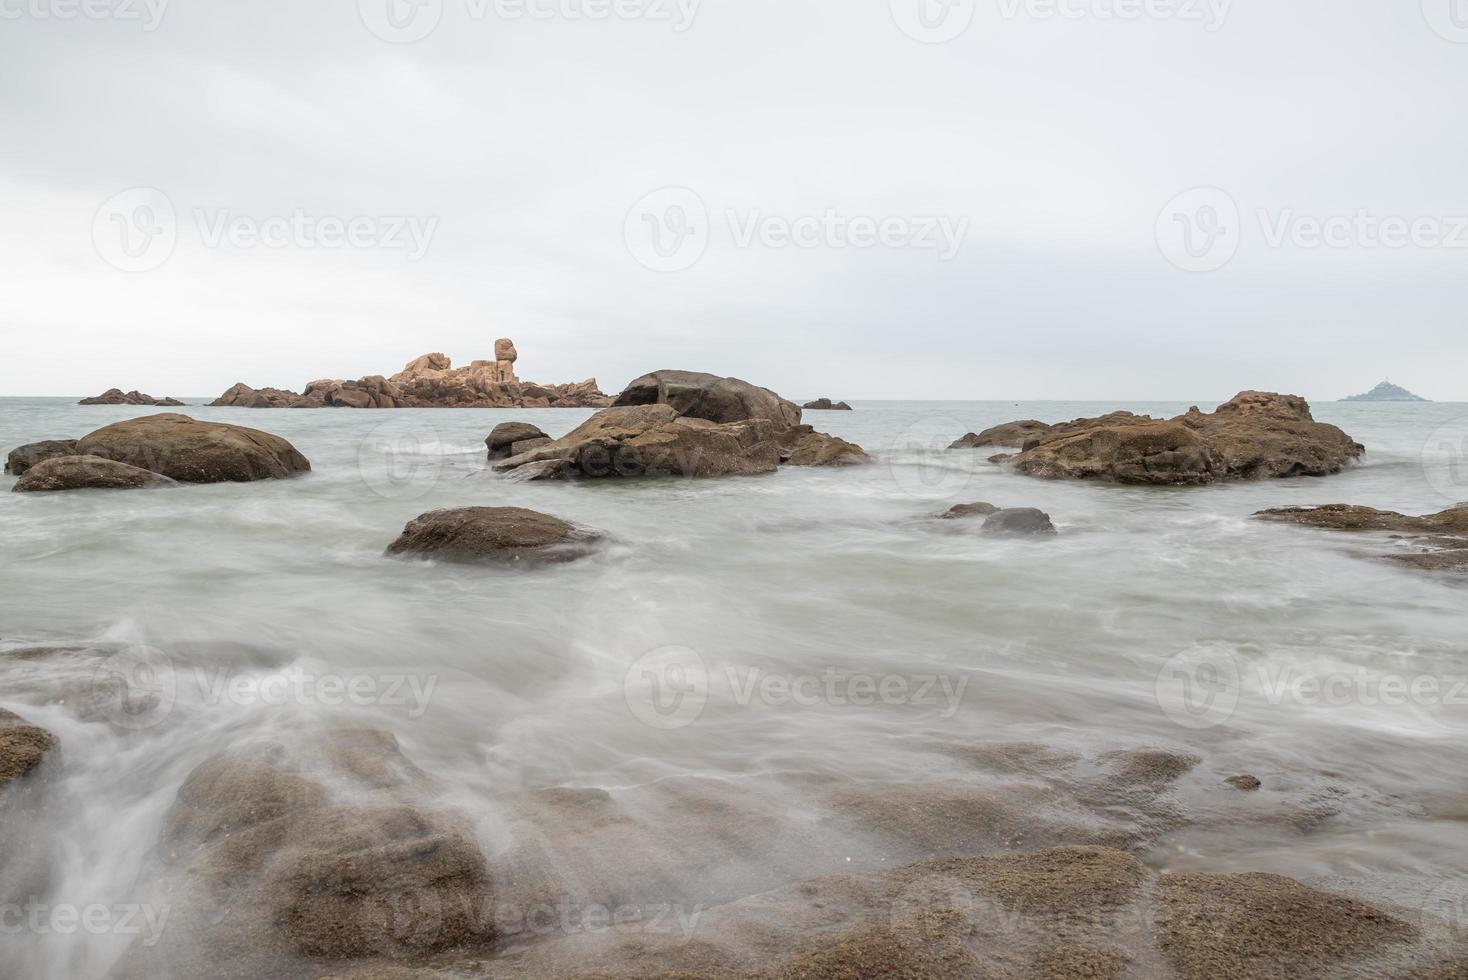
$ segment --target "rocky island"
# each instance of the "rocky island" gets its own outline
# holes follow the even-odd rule
[[[244,383],[237,383],[212,403],[210,407],[285,408],[553,408],[598,408],[610,406],[612,399],[599,390],[595,377],[574,384],[544,385],[521,381],[513,369],[519,355],[511,339],[496,340],[494,360],[476,360],[464,367],[454,368],[449,357],[437,352],[419,356],[391,377],[369,376],[354,380],[324,379],[308,383],[301,393],[271,387],[256,389]]]
[[[186,403],[170,397],[159,399],[136,390],[125,392],[113,387],[100,395],[80,400],[77,404],[84,405],[135,405],[173,407],[183,407]]]
[[[1365,393],[1346,397],[1340,400],[1348,402],[1425,402],[1430,400],[1421,397],[1403,388],[1388,381],[1383,381],[1370,391]]]

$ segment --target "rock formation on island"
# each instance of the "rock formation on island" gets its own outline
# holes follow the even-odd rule
[[[823,397],[806,403],[801,407],[807,410],[825,410],[852,411],[852,407],[847,403],[843,401],[835,402],[828,398]]]
[[[465,367],[456,369],[443,353],[429,353],[414,359],[389,378],[377,375],[351,380],[326,379],[310,382],[301,393],[275,388],[255,389],[244,383],[236,384],[210,405],[220,407],[275,408],[313,408],[334,407],[357,408],[596,408],[609,406],[612,400],[599,390],[595,377],[574,384],[544,385],[521,381],[514,370],[518,352],[510,339],[496,340],[494,360],[477,360]]]
[[[686,371],[658,371],[633,381],[610,408],[601,411],[566,436],[540,444],[496,464],[495,470],[531,480],[653,476],[706,477],[771,473],[781,465],[810,466],[842,465],[868,461],[866,453],[858,446],[801,424],[801,408],[773,392],[737,379]]]
[[[1021,474],[1052,479],[1088,479],[1138,485],[1202,485],[1228,480],[1321,476],[1337,473],[1364,453],[1364,448],[1336,426],[1314,421],[1307,401],[1297,396],[1246,390],[1206,415],[1196,407],[1169,421],[1122,411],[1050,426],[1031,421],[995,427],[1010,439],[1024,428],[1044,427],[1023,443],[1023,453],[1004,460]],[[968,436],[954,445],[967,445]]]
[[[1340,400],[1346,402],[1425,402],[1430,400],[1421,397],[1401,387],[1384,380],[1369,392],[1346,397]]]
[[[178,413],[159,413],[108,425],[77,440],[54,440],[22,446],[10,452],[5,469],[21,477],[12,489],[20,492],[83,489],[121,489],[171,486],[177,483],[247,482],[288,477],[311,470],[310,462],[286,439],[256,429],[220,423],[198,421]]]
[[[1468,502],[1435,514],[1412,516],[1368,507],[1336,504],[1313,507],[1296,507],[1265,510],[1254,515],[1257,519],[1344,532],[1383,532],[1414,549],[1383,555],[1387,559],[1422,570],[1468,572]]]
[[[83,405],[142,405],[172,407],[183,407],[185,403],[173,398],[156,399],[151,396],[135,390],[124,393],[120,389],[112,388],[98,396],[83,399],[77,403]]]

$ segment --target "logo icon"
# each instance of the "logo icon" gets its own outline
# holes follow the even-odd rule
[[[695,722],[706,706],[709,694],[709,675],[701,656],[688,647],[666,646],[640,656],[629,668],[624,678],[624,698],[633,715],[649,727],[664,730],[672,730],[687,727]]]
[[[894,440],[889,451],[881,455],[898,488],[907,495],[926,500],[947,500],[963,492],[974,479],[979,466],[989,466],[982,452],[949,450],[955,435],[968,431],[957,419],[940,417],[925,417],[907,426]]]
[[[1462,418],[1440,425],[1428,438],[1420,455],[1424,476],[1433,489],[1452,504],[1468,502],[1468,418]]]
[[[1423,14],[1428,24],[1434,32],[1448,41],[1456,43],[1468,43],[1468,0],[1422,0]]]
[[[1212,728],[1224,723],[1233,715],[1240,697],[1240,673],[1238,661],[1233,654],[1221,650],[1199,647],[1176,654],[1165,662],[1155,679],[1155,695],[1158,704],[1170,720],[1183,727],[1199,730]]]
[[[396,44],[412,43],[423,39],[435,30],[441,19],[443,11],[443,0],[358,0],[359,15],[363,23],[373,35],[386,42]]]
[[[970,27],[975,15],[975,0],[889,0],[892,17],[897,26],[911,38],[922,43],[933,44],[945,43],[962,35]]]
[[[117,727],[135,731],[151,728],[163,721],[171,711],[177,698],[177,675],[171,659],[160,651],[146,647],[130,647],[109,657],[94,669],[90,691],[93,709]]]
[[[396,418],[375,426],[358,446],[358,469],[364,483],[379,496],[392,500],[410,500],[419,499],[434,489],[441,480],[445,464],[445,455],[439,432],[431,423],[414,418]]]
[[[1156,241],[1163,256],[1177,268],[1190,272],[1211,272],[1222,268],[1234,258],[1240,245],[1242,224],[1237,204],[1228,193],[1215,187],[1200,187],[1180,194],[1169,201],[1158,216],[1155,228]]]
[[[137,187],[120,192],[103,203],[94,216],[92,231],[94,245],[100,257],[109,264],[124,272],[145,272],[158,268],[170,258],[177,243],[177,219],[171,200],[160,190],[150,187]]]
[[[699,195],[687,188],[664,188],[644,196],[629,210],[624,223],[624,236],[628,249],[636,260],[646,268],[659,272],[678,272],[692,267],[701,259],[709,244],[710,224],[707,208]]]

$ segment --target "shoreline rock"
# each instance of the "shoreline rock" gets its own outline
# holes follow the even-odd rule
[[[1052,428],[1049,424],[1035,420],[1022,420],[993,426],[978,433],[968,433],[950,445],[949,449],[980,448],[988,447],[1003,448],[1023,448],[1027,442],[1045,434]]]
[[[1256,519],[1340,532],[1388,532],[1419,547],[1417,552],[1381,555],[1388,560],[1423,570],[1468,573],[1468,504],[1462,504],[1434,514],[1413,516],[1367,507],[1342,504],[1270,509],[1255,513]]]
[[[526,422],[507,422],[496,426],[486,440],[488,458],[492,460],[508,458],[530,450],[551,441],[550,437],[538,427]]]
[[[76,455],[50,458],[28,469],[12,488],[12,492],[54,492],[81,489],[148,489],[180,486],[177,481],[153,471],[92,455]]]
[[[48,440],[27,444],[10,451],[4,466],[4,473],[21,476],[30,468],[48,459],[76,455],[77,440]]]
[[[80,400],[78,405],[132,405],[178,407],[184,407],[186,403],[170,397],[158,399],[135,390],[124,393],[120,389],[112,388],[100,395]]]
[[[57,746],[57,740],[50,732],[29,723],[13,712],[0,708],[0,789],[27,777],[40,767]]]
[[[585,557],[604,535],[549,515],[519,507],[470,507],[429,512],[413,520],[385,552],[387,556],[462,563],[523,562],[560,563]]]

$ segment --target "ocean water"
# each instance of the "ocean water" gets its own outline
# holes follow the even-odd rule
[[[1142,829],[1141,853],[1155,867],[1274,871],[1404,908],[1462,908],[1468,884],[1468,580],[1407,570],[1375,557],[1403,543],[1250,521],[1260,508],[1345,501],[1419,514],[1468,500],[1468,404],[1315,404],[1316,419],[1338,424],[1369,449],[1361,464],[1335,477],[1160,490],[1032,480],[945,446],[965,433],[1014,418],[1060,421],[1122,408],[1169,417],[1189,404],[1044,402],[856,402],[854,412],[807,412],[807,422],[865,446],[878,460],[863,468],[784,470],[770,477],[549,485],[509,483],[488,470],[482,441],[497,422],[525,419],[559,436],[592,414],[578,409],[405,411],[182,409],[197,418],[248,424],[288,437],[314,464],[301,479],[156,491],[0,495],[0,705],[57,734],[62,750],[38,832],[42,869],[0,874],[6,892],[54,906],[144,902],[163,819],[187,773],[221,749],[251,735],[307,733],[322,725],[387,728],[433,782],[432,804],[467,816],[496,873],[526,854],[515,807],[528,791],[564,786],[603,788],[625,804],[646,849],[538,841],[533,850],[581,893],[598,896],[633,881],[679,902],[715,904],[832,871],[889,867],[927,854],[832,814],[829,790],[1001,783],[961,760],[976,747],[1035,743],[1094,762],[1119,749],[1160,749],[1201,760],[1161,801],[1111,804],[1104,817]],[[410,519],[432,509],[473,505],[522,505],[608,532],[612,543],[588,561],[548,568],[463,567],[387,560],[382,552]],[[136,932],[53,928],[10,930],[0,947],[0,976],[102,978]],[[0,399],[0,450],[46,438],[74,437],[151,408],[77,406],[69,399]],[[994,539],[970,523],[932,520],[953,503],[1042,507],[1061,531],[1053,540]],[[654,790],[695,785],[718,805],[694,809]],[[79,656],[15,658],[6,652],[43,645],[91,651]],[[1261,778],[1264,790],[1241,794],[1221,781],[1242,772]]]

